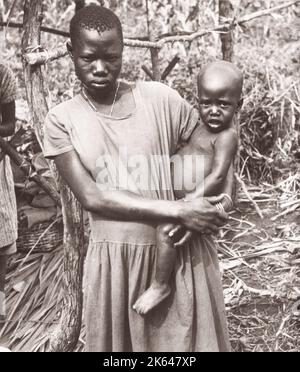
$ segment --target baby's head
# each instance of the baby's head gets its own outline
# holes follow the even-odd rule
[[[210,131],[215,132],[219,132],[230,127],[235,113],[242,107],[242,101],[241,97],[243,85],[243,74],[234,64],[224,61],[218,61],[205,66],[200,72],[198,76],[198,88],[199,108],[201,119]]]

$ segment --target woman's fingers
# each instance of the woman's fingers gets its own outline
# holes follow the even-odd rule
[[[190,231],[186,231],[184,235],[180,240],[180,241],[175,243],[174,246],[175,248],[179,248],[185,245],[192,237],[193,233]]]
[[[190,228],[199,232],[212,233],[216,233],[219,231],[219,227],[223,225],[225,223],[220,219],[216,219],[218,218],[212,219],[209,218],[204,220],[196,219],[193,224]]]

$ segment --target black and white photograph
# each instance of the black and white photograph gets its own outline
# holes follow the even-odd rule
[[[99,353],[97,366],[123,368],[179,367],[200,368],[203,361],[199,353],[300,352],[300,4],[298,0],[0,0],[0,352],[60,352]]]

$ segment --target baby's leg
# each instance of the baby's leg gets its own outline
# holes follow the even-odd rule
[[[139,298],[136,302],[133,307],[139,314],[145,314],[165,299],[170,294],[171,290],[169,283],[170,278],[175,265],[176,257],[176,250],[172,238],[168,235],[175,227],[175,225],[168,224],[170,225],[163,225],[158,227],[157,232],[157,252],[156,271],[155,278],[151,285]]]

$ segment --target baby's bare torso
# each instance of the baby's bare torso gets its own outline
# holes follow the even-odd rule
[[[214,146],[219,133],[212,133],[208,131],[204,125],[200,125],[194,131],[188,143],[181,147],[171,160],[171,166],[173,181],[173,186],[176,199],[184,198],[186,195],[195,191],[198,185],[202,183],[207,176],[211,173],[214,156]]]

